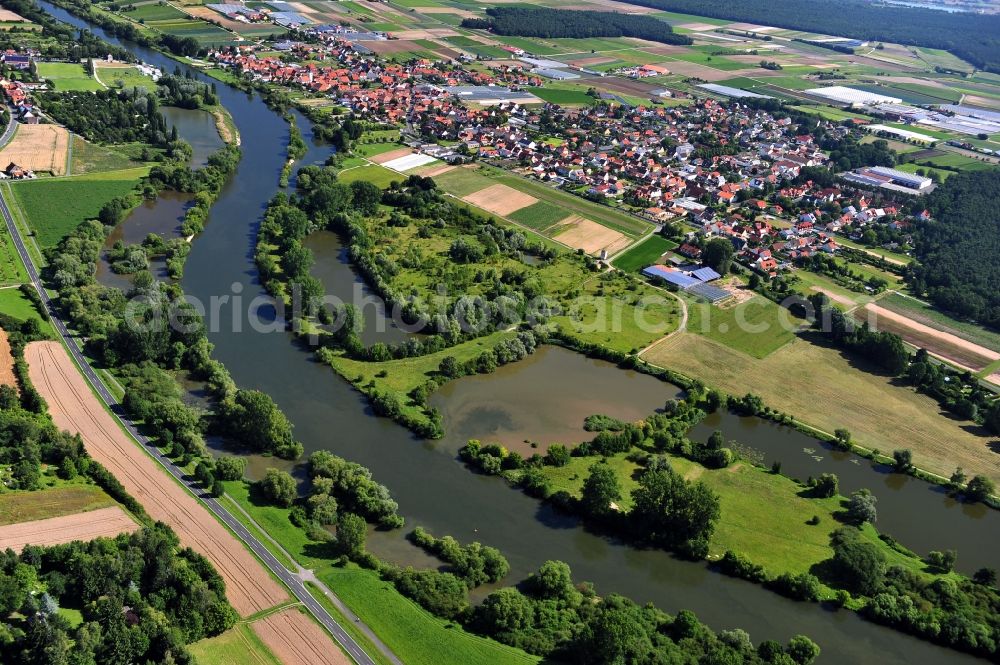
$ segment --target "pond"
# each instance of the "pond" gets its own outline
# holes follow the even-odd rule
[[[448,426],[444,445],[454,453],[472,437],[491,443],[499,443],[525,457],[537,452],[543,454],[551,443],[560,443],[570,446],[592,439],[596,434],[583,430],[584,419],[589,415],[602,414],[628,422],[637,421],[662,408],[666,399],[678,396],[680,391],[650,376],[632,371],[623,371],[607,363],[591,359],[561,347],[542,346],[532,355],[518,363],[501,367],[493,374],[468,376],[448,383],[431,397],[430,405],[439,409]]]
[[[144,201],[137,207],[108,235],[98,263],[96,277],[101,284],[126,291],[131,288],[132,276],[112,272],[108,258],[108,251],[119,241],[129,244],[141,243],[149,234],[156,234],[168,240],[172,238],[180,237],[181,227],[186,210],[190,207],[192,199],[190,195],[166,190],[154,201]],[[150,261],[150,270],[156,280],[164,280],[168,277],[165,262],[162,258],[155,258]]]
[[[165,118],[167,128],[177,127],[179,137],[191,145],[192,149],[191,167],[196,169],[206,165],[210,156],[225,144],[219,134],[214,116],[205,110],[195,109],[186,109],[168,106],[164,106],[159,109]]]

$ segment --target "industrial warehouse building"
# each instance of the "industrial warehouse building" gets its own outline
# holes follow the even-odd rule
[[[825,98],[844,105],[867,104],[902,104],[902,99],[870,92],[863,90],[841,86],[830,86],[803,90],[807,94]]]
[[[923,194],[932,190],[933,181],[929,178],[916,174],[909,173],[886,167],[866,167],[842,174],[842,178],[857,184],[879,187],[908,193]]]

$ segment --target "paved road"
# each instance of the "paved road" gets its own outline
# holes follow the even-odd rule
[[[333,636],[340,645],[358,665],[376,665],[373,661],[355,641],[316,600],[306,588],[302,578],[286,569],[258,539],[253,536],[218,500],[204,493],[200,486],[186,478],[186,474],[152,444],[148,438],[141,434],[130,420],[119,415],[120,407],[118,401],[107,389],[77,347],[73,337],[62,320],[56,316],[50,299],[42,285],[38,272],[32,262],[5,200],[0,191],[0,210],[33,285],[40,295],[51,317],[52,323],[89,383],[130,435],[173,476],[193,494],[197,497],[253,551],[275,576],[289,588],[295,597]]]
[[[0,135],[0,148],[4,147],[12,138],[18,124],[15,119],[13,110],[7,105],[8,117],[8,123],[2,135]]]

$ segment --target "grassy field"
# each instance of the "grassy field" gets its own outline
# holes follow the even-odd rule
[[[44,248],[52,247],[84,220],[95,218],[101,208],[108,200],[132,192],[139,178],[149,170],[140,168],[121,171],[70,177],[17,182],[11,184],[11,188],[40,246]]]
[[[34,491],[17,491],[0,493],[0,525],[5,525],[80,513],[116,505],[115,501],[98,487],[81,483],[69,484],[59,481],[55,487]]]
[[[447,661],[469,665],[521,665],[540,662],[539,658],[491,640],[485,639],[463,631],[454,624],[435,617],[398,593],[391,583],[383,581],[373,572],[361,569],[352,564],[343,568],[329,567],[318,575],[377,635],[389,645],[406,665],[439,665],[447,653]]]
[[[937,175],[940,181],[944,181],[951,176],[954,172],[948,170],[935,168],[922,165],[910,162],[898,165],[893,167],[901,171],[909,173],[914,173],[923,172],[923,174],[929,176],[933,173]]]
[[[970,170],[975,171],[993,169],[998,167],[994,164],[979,160],[957,153],[948,153],[924,159],[916,159],[913,163],[924,166],[946,169]]]
[[[367,144],[356,144],[353,148],[353,152],[357,155],[365,157],[373,157],[388,152],[400,149],[401,145],[394,143],[369,143]]]
[[[654,235],[634,246],[614,259],[612,263],[615,267],[628,272],[637,271],[656,262],[668,251],[677,247],[676,243],[658,235]]]
[[[231,629],[215,637],[202,640],[189,645],[188,649],[200,665],[236,665],[240,664],[265,665],[282,665],[281,661],[265,646],[248,623],[239,623]]]
[[[146,25],[159,31],[181,37],[192,37],[204,46],[229,43],[235,38],[232,34],[216,26],[201,20],[192,20],[186,15],[182,18],[152,21],[147,21]]]
[[[324,555],[327,550],[322,546],[307,539],[302,529],[293,526],[289,520],[290,509],[255,504],[251,499],[248,484],[242,481],[225,482],[227,496],[245,509],[262,528],[285,548],[298,562],[315,570],[319,578],[326,584],[406,663],[440,663],[441,653],[454,654],[457,663],[534,663],[539,661],[522,652],[468,633],[443,620],[436,618],[398,593],[390,583],[383,582],[376,573],[358,568],[352,564],[345,568],[334,567]],[[345,627],[380,664],[384,661],[349,621]],[[214,645],[210,639],[207,644],[227,656],[226,645]],[[210,665],[213,661],[199,660]],[[221,664],[231,661],[215,661]]]
[[[37,66],[39,78],[51,80],[55,91],[69,91],[73,90],[84,91],[94,91],[104,89],[100,82],[87,73],[82,63],[38,62]]]
[[[538,202],[509,214],[509,219],[533,229],[541,231],[564,219],[568,215],[564,209],[544,201],[538,201]]]
[[[862,115],[853,113],[839,109],[823,106],[800,105],[791,107],[806,113],[818,116],[824,119],[838,122],[847,119],[854,119],[858,118],[867,119],[867,117]],[[815,87],[814,84],[809,87]]]
[[[0,286],[18,285],[27,281],[27,275],[23,264],[18,254],[6,225],[4,225],[0,235]]]
[[[175,19],[184,19],[186,14],[172,6],[154,1],[149,3],[132,5],[135,8],[122,12],[135,20],[153,21]]]
[[[925,135],[935,139],[947,140],[955,136],[945,131],[931,129],[922,125],[909,125],[905,123],[889,122],[885,122],[886,125],[894,128],[907,130],[913,132]]]
[[[547,87],[536,89],[532,89],[532,93],[543,100],[554,104],[565,105],[587,105],[594,102],[594,98],[586,94],[585,90],[566,89]]]
[[[465,51],[488,58],[496,58],[505,59],[510,57],[510,53],[497,46],[486,45],[465,36],[444,37],[444,41]]]
[[[826,293],[836,305],[845,310],[859,304],[870,302],[873,298],[865,293],[855,292],[841,286],[825,275],[803,269],[794,271],[794,277],[799,280],[794,286],[798,292],[807,297],[821,290]]]
[[[18,288],[4,288],[0,290],[0,312],[8,315],[23,321],[33,318],[37,320],[41,323],[43,328],[47,328],[49,324],[44,322],[32,302],[22,294]]]
[[[609,228],[616,230],[634,239],[644,236],[653,228],[652,224],[607,206],[597,204],[567,192],[555,189],[540,182],[519,177],[490,169],[491,179],[533,196],[541,201],[546,201],[567,211],[567,215],[575,213]]]
[[[725,469],[708,469],[688,459],[670,455],[671,468],[686,478],[703,482],[719,495],[721,516],[710,543],[709,558],[719,557],[727,550],[734,551],[765,567],[770,575],[809,572],[813,566],[831,557],[830,534],[843,525],[836,515],[842,511],[843,497],[815,498],[800,495],[804,487],[784,476],[773,474],[744,462],[738,462]],[[564,467],[542,467],[554,491],[563,490],[578,497],[595,457],[574,458]],[[605,459],[618,477],[625,496],[619,505],[624,509],[630,509],[630,492],[637,486],[636,471],[639,467],[621,454]],[[890,565],[897,565],[916,571],[925,571],[924,562],[897,552],[880,540],[874,528],[868,525],[860,531],[863,539],[873,544],[883,553]],[[817,525],[806,523],[815,516],[820,519]],[[825,597],[834,597],[833,591],[827,588]]]
[[[342,171],[338,175],[338,180],[345,183],[350,183],[356,181],[363,181],[370,182],[381,188],[386,188],[392,181],[404,181],[406,176],[379,165],[375,164],[370,164]]]
[[[128,169],[137,165],[129,157],[113,149],[91,143],[79,136],[74,134],[71,138],[72,144],[71,167],[71,175],[78,175],[107,171],[118,171]]]
[[[689,318],[687,329],[733,349],[758,359],[766,357],[792,340],[794,336],[793,330],[800,324],[787,310],[761,296],[755,295],[741,304],[720,307],[698,302],[689,301]]]
[[[905,315],[923,324],[952,334],[1000,353],[1000,333],[970,322],[962,321],[953,318],[926,302],[902,295],[894,293],[880,299],[877,304],[888,309]]]
[[[709,54],[691,50],[681,53],[673,54],[667,59],[669,68],[669,60],[678,60],[706,66],[723,71],[730,71],[753,68],[753,65],[733,60],[720,56],[713,56]]]
[[[152,78],[144,75],[135,66],[122,66],[117,63],[110,65],[106,63],[96,62],[97,75],[106,86],[128,89],[135,87],[144,88],[148,90],[155,90],[157,85]]]
[[[601,345],[614,350],[624,352],[636,352],[678,328],[680,317],[680,304],[673,295],[646,287],[633,292],[628,277],[622,273],[609,273],[599,278],[590,279],[578,288],[580,299],[573,298],[563,305],[567,308],[567,313],[550,318],[550,322],[561,327],[563,331],[584,343]]]
[[[838,428],[848,428],[859,445],[887,452],[901,448],[910,448],[917,466],[948,476],[959,465],[971,476],[980,472],[1000,482],[1000,469],[986,439],[943,414],[936,401],[909,388],[896,385],[891,378],[874,372],[836,350],[798,338],[763,359],[755,359],[702,336],[684,332],[651,349],[644,357],[648,361],[703,380],[706,384],[738,396],[751,392],[762,397],[767,405],[790,414],[810,425],[831,433]]]

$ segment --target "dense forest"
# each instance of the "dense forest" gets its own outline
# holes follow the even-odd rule
[[[159,524],[125,536],[47,547],[29,546],[19,555],[9,549],[0,554],[0,660],[7,665],[25,665],[39,663],[194,663],[184,645],[222,632],[234,624],[238,616],[225,600],[224,582],[205,559],[188,548],[181,549],[176,535],[165,525]],[[76,626],[68,620],[62,608],[79,611],[82,621]]]
[[[934,220],[921,223],[915,235],[917,263],[910,278],[913,290],[926,294],[934,304],[963,318],[973,319],[1000,330],[1000,213],[997,206],[997,195],[1000,190],[1000,169],[956,173],[927,198],[926,204]]]
[[[861,0],[841,0],[835,4],[810,0],[624,0],[629,3],[663,10],[736,21],[748,22],[789,29],[836,35],[863,40],[882,41],[916,45],[946,50],[982,69],[1000,72],[1000,16],[958,12],[952,13],[927,9],[878,5]]]
[[[609,12],[562,10],[518,6],[488,8],[486,12],[489,18],[483,19],[466,19],[461,23],[463,27],[478,29],[489,29],[498,34],[550,38],[634,37],[667,44],[692,44],[690,37],[675,34],[667,23],[640,16]]]

